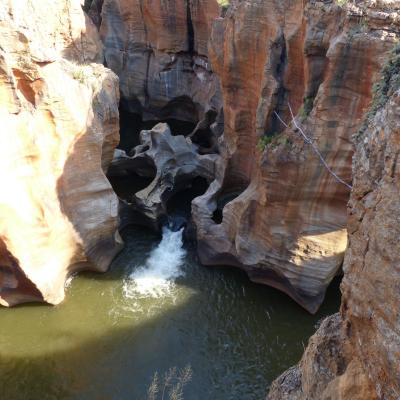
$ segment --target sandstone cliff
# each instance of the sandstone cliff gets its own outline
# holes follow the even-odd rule
[[[358,128],[371,99],[372,85],[399,32],[397,14],[386,10],[387,4],[357,1],[342,7],[332,1],[246,1],[233,1],[225,17],[216,20],[211,33],[209,54],[213,68],[221,79],[225,125],[222,150],[223,162],[216,180],[204,196],[194,201],[193,214],[197,229],[200,259],[205,264],[235,265],[246,270],[252,280],[271,285],[285,292],[311,312],[316,312],[323,299],[326,287],[341,267],[347,243],[346,206],[350,192],[347,186],[338,182],[324,167],[310,145],[305,143],[298,130],[285,129],[277,114],[288,124],[291,120],[288,104],[292,107],[297,119],[333,171],[347,183],[351,184],[351,163],[353,152],[351,136]]]
[[[121,139],[119,148],[135,159],[130,161],[126,158],[124,164],[130,163],[131,167],[121,168],[121,158],[117,155],[114,166],[108,175],[121,199],[122,226],[126,223],[142,224],[158,229],[165,223],[170,203],[181,198],[180,207],[185,210],[193,195],[203,194],[206,189],[202,180],[212,181],[214,177],[214,161],[218,156],[218,139],[222,132],[222,103],[219,78],[212,70],[208,57],[208,44],[212,23],[221,11],[216,0],[143,1],[133,0],[95,0],[86,2],[86,10],[98,28],[104,45],[104,62],[120,77],[121,103]],[[163,143],[157,147],[157,159],[165,160],[157,168],[143,152],[144,145],[139,131],[151,129],[159,121],[168,122],[172,135],[187,138],[169,138],[156,135]],[[191,197],[183,194],[190,187],[194,188]],[[187,142],[189,152],[179,145]],[[187,156],[192,153],[192,160]],[[143,161],[141,166],[139,158]]]
[[[368,116],[365,127],[357,135],[357,147],[353,164],[353,189],[349,205],[349,245],[344,264],[343,295],[341,313],[325,321],[311,340],[300,364],[285,373],[273,383],[268,399],[312,400],[317,399],[357,399],[364,400],[375,399],[396,400],[400,398],[400,327],[398,305],[399,271],[400,253],[398,242],[400,231],[399,215],[400,203],[400,172],[399,168],[400,138],[400,49],[397,47],[390,61],[384,69],[383,77],[378,86],[372,110]]]
[[[74,272],[83,269],[105,271],[120,245],[117,229],[118,201],[105,176],[105,172],[112,158],[114,149],[118,142],[118,78],[110,71],[95,62],[102,62],[102,46],[95,27],[82,11],[80,1],[9,1],[0,3],[0,118],[2,130],[0,137],[0,164],[2,187],[0,194],[0,304],[11,305],[27,301],[45,301],[56,305],[64,298],[64,284],[67,277]]]
[[[170,118],[197,123],[210,110],[216,111],[220,103],[219,84],[218,78],[213,74],[208,58],[207,45],[212,22],[219,14],[220,10],[216,0],[199,1],[195,0],[152,1],[126,0],[93,0],[88,7],[88,13],[98,26],[105,49],[105,63],[120,77],[121,99],[122,109],[127,112],[140,115],[144,120],[165,120]]]
[[[121,111],[128,114],[127,139],[122,128],[121,147],[128,152],[139,143],[140,124],[144,121],[168,121],[172,119],[194,123],[187,133],[199,132],[192,140],[208,152],[219,153],[214,181],[205,195],[194,200],[192,210],[201,261],[208,265],[235,265],[245,270],[252,280],[271,285],[285,292],[311,312],[315,312],[323,300],[326,288],[340,269],[347,244],[346,209],[351,181],[351,162],[354,151],[350,136],[358,129],[371,99],[372,86],[398,34],[398,21],[393,2],[357,1],[340,6],[336,1],[311,1],[233,0],[227,12],[222,12],[214,0],[161,2],[116,0],[96,0],[87,2],[88,13],[98,27],[105,47],[105,63],[119,75],[121,83]],[[288,104],[292,106],[297,119],[329,166],[347,185],[338,182],[324,167],[319,158],[298,132],[284,128],[277,115],[287,123],[291,120]],[[136,133],[132,127],[136,120],[139,127]],[[220,138],[222,121],[225,134]]]

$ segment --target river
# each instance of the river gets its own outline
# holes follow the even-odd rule
[[[131,227],[122,232],[127,246],[114,261],[110,272],[103,274],[84,273],[73,279],[68,285],[66,300],[60,305],[54,307],[40,304],[18,306],[12,309],[0,308],[0,398],[6,400],[145,400],[147,390],[156,371],[161,378],[169,368],[191,366],[192,378],[185,388],[184,400],[260,400],[265,398],[268,386],[275,377],[299,360],[307,341],[321,318],[338,310],[340,301],[338,283],[331,284],[326,300],[317,315],[311,316],[285,295],[271,288],[251,283],[243,272],[228,268],[209,268],[199,265],[194,249],[190,246],[182,247],[182,233],[165,230],[161,242],[158,236],[141,228]]]

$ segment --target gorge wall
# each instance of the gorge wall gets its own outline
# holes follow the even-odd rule
[[[399,55],[390,53],[399,37],[400,5],[394,0],[355,1],[340,5],[334,0],[233,0],[226,11],[213,0],[85,0],[86,17],[78,0],[45,2],[22,0],[0,4],[0,116],[4,133],[0,137],[0,163],[3,187],[0,193],[0,304],[8,306],[35,300],[57,304],[63,299],[65,280],[73,273],[82,269],[105,271],[122,244],[118,232],[118,207],[146,215],[145,222],[157,228],[171,207],[170,199],[181,202],[180,190],[195,187],[196,199],[189,201],[201,261],[208,265],[234,265],[246,271],[252,280],[281,289],[310,312],[315,312],[323,300],[325,290],[344,262],[343,299],[341,312],[324,321],[310,343],[300,364],[282,375],[272,386],[269,399],[396,399],[400,398],[398,295],[399,173]],[[119,178],[143,179],[143,185],[133,192],[134,200],[118,199],[104,174],[108,171]],[[347,184],[338,181],[323,165],[294,122],[310,137],[331,169]],[[364,116],[371,106],[374,82],[390,56],[366,122]],[[119,140],[119,107],[123,124],[118,151],[114,152]],[[353,136],[359,130],[355,148]]]
[[[322,154],[330,168],[347,183],[351,184],[351,161],[354,150],[350,136],[356,131],[371,100],[372,86],[398,35],[397,15],[386,10],[387,4],[361,1],[342,6],[333,1],[233,1],[225,17],[215,20],[210,40],[210,56],[213,68],[221,78],[224,114],[224,140],[221,147],[222,167],[218,169],[216,180],[205,195],[194,201],[193,212],[198,237],[199,255],[204,264],[236,265],[246,270],[252,280],[273,286],[285,292],[311,312],[316,312],[323,299],[326,287],[340,268],[347,243],[346,223],[347,219],[346,206],[350,192],[348,187],[338,182],[324,167],[310,145],[305,143],[298,130],[286,129],[276,116],[290,124],[289,104],[303,129]]]
[[[54,1],[49,2],[12,1],[0,3],[0,105],[2,132],[0,136],[0,164],[3,187],[0,192],[0,304],[8,306],[28,301],[44,301],[57,305],[64,297],[64,282],[71,273],[82,269],[104,271],[122,244],[117,231],[118,215],[118,201],[105,175],[119,137],[118,108],[118,78],[97,62],[102,61],[102,45],[94,25],[82,12],[80,1]]]
[[[349,219],[348,228],[350,239],[344,265],[343,293],[341,313],[325,320],[310,342],[299,365],[285,372],[272,386],[268,399],[310,400],[317,399],[400,399],[400,331],[398,301],[400,251],[397,242],[400,228],[399,219],[399,166],[400,94],[399,87],[400,65],[400,50],[397,46],[389,63],[385,66],[382,80],[377,87],[373,107],[357,139],[357,148],[353,164],[353,189],[349,205]]]
[[[207,265],[232,265],[244,269],[252,280],[273,286],[285,292],[310,312],[315,312],[323,300],[326,288],[341,268],[347,243],[347,205],[352,177],[351,162],[354,151],[351,135],[358,130],[371,101],[373,84],[398,36],[398,20],[392,2],[358,1],[340,5],[335,1],[232,1],[227,11],[220,9],[214,0],[157,2],[144,1],[97,0],[87,3],[88,13],[98,27],[105,49],[105,63],[119,75],[121,82],[121,113],[140,116],[140,123],[175,120],[194,123],[188,132],[171,127],[174,135],[184,134],[199,148],[212,155],[206,175],[208,183],[215,177],[205,194],[192,201],[192,220],[195,228],[200,260]],[[193,173],[179,181],[170,169],[152,173],[148,168],[139,178],[153,178],[170,190],[156,193],[156,201],[143,205],[143,197],[153,190],[148,182],[121,202],[123,210],[130,209],[132,219],[158,229],[167,212],[169,198],[176,195],[197,173],[192,164]],[[122,132],[120,148],[126,152],[125,165],[144,144],[140,142],[139,133],[132,128]],[[296,119],[333,172],[345,182],[339,182],[324,166],[310,144],[305,142],[297,128],[293,128],[290,106]],[[113,169],[113,174],[129,177],[137,160],[130,167]],[[280,118],[292,127],[286,129]],[[208,140],[208,146],[199,145]]]
[[[283,290],[311,312],[315,312],[323,299],[326,287],[340,268],[347,243],[346,208],[350,189],[336,180],[323,166],[309,144],[305,143],[298,131],[285,128],[278,117],[290,124],[289,104],[306,134],[311,137],[332,170],[346,182],[351,183],[352,135],[358,128],[371,99],[372,85],[397,36],[398,28],[396,14],[386,10],[387,2],[357,2],[341,7],[333,1],[245,1],[233,1],[228,10],[222,11],[216,1],[147,2],[112,0],[84,2],[91,20],[82,13],[77,2],[67,9],[62,2],[52,5],[54,14],[66,22],[59,27],[48,23],[48,33],[54,31],[55,40],[51,41],[38,29],[45,14],[41,6],[3,6],[4,55],[3,84],[9,115],[16,115],[25,107],[33,117],[42,113],[41,97],[52,96],[51,90],[63,90],[59,87],[50,87],[51,74],[40,76],[56,66],[64,71],[85,103],[79,109],[87,118],[86,127],[95,126],[99,147],[94,154],[102,161],[104,171],[98,171],[101,192],[108,184],[102,176],[110,161],[112,150],[117,142],[116,82],[112,74],[99,65],[80,67],[73,63],[103,62],[120,76],[121,112],[139,116],[141,121],[180,121],[193,123],[188,142],[209,155],[199,154],[207,166],[199,177],[205,178],[210,186],[204,195],[195,199],[192,205],[192,214],[202,263],[212,265],[235,265],[245,270],[254,281],[268,284]],[[181,175],[165,174],[175,182],[167,187],[170,193],[155,193],[165,213],[168,198],[175,194],[174,185],[182,187],[197,176],[191,172],[185,180]],[[62,214],[69,219],[66,203],[73,203],[57,172],[57,197],[64,208]],[[116,229],[116,200],[111,192],[106,196],[112,204],[106,236]],[[38,19],[24,28],[21,21],[30,15]],[[91,238],[88,250],[95,246],[99,238]],[[126,145],[127,161],[134,146]],[[210,147],[200,145],[206,134]],[[3,248],[14,254],[6,239]],[[78,111],[68,117],[75,123]],[[87,84],[92,74],[97,84]],[[157,226],[160,211],[154,218],[153,225]],[[10,31],[21,32],[21,36],[12,36]],[[152,180],[151,171],[146,171],[146,178]],[[142,211],[151,214],[148,207],[142,207]],[[85,250],[95,258],[96,251]],[[4,264],[19,264],[15,259]],[[52,101],[46,101],[46,107],[51,108]],[[139,138],[133,138],[132,143],[139,144]],[[77,124],[72,130],[83,131]]]
[[[145,121],[156,121],[174,119],[197,124],[210,111],[218,111],[220,102],[219,80],[212,72],[208,57],[208,41],[213,20],[219,15],[220,9],[216,0],[209,1],[191,0],[164,1],[114,0],[94,0],[87,5],[88,13],[97,25],[105,48],[104,55],[105,65],[113,70],[120,78],[121,102],[121,110],[126,113],[138,115]]]

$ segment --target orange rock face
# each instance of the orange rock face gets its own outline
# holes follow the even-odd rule
[[[344,277],[342,285],[342,305],[340,315],[328,318],[310,341],[299,365],[287,371],[273,383],[268,399],[318,400],[323,399],[398,400],[400,392],[400,330],[398,292],[400,281],[399,267],[400,253],[397,239],[400,233],[399,215],[400,209],[400,174],[398,161],[400,152],[400,92],[399,88],[400,64],[400,50],[398,46],[389,63],[385,67],[365,128],[356,137],[356,149],[353,165],[353,188],[349,204],[349,219],[348,224],[349,244],[344,263]]]
[[[28,301],[45,301],[56,305],[63,299],[65,279],[74,272],[83,269],[105,271],[121,245],[117,231],[118,201],[104,175],[118,141],[118,81],[115,75],[101,65],[93,63],[102,59],[102,46],[94,26],[84,15],[79,1],[71,1],[66,9],[65,1],[37,2],[10,2],[0,6],[0,118],[2,129],[0,137],[0,165],[2,188],[0,195],[0,304],[8,306]]]
[[[104,44],[106,65],[119,76],[122,100],[121,105],[125,111],[141,115],[144,120],[162,120],[173,118],[197,123],[209,109],[216,109],[219,102],[219,81],[212,72],[207,56],[207,44],[213,19],[219,15],[220,10],[216,0],[201,1],[197,0],[144,1],[134,0],[94,0],[88,13],[99,26],[100,34]]]
[[[348,186],[338,182],[324,166],[310,145],[304,142],[300,134],[284,127],[275,114],[290,123],[289,103],[297,119],[333,172],[350,186],[352,178],[351,163],[354,150],[350,137],[358,128],[371,99],[373,83],[396,37],[397,20],[383,5],[361,2],[340,6],[334,1],[234,1],[223,18],[216,1],[173,1],[163,2],[111,0],[91,2],[89,13],[98,26],[105,49],[105,63],[119,75],[122,98],[121,109],[142,115],[144,120],[166,120],[170,118],[194,122],[201,121],[210,110],[217,112],[223,107],[224,119],[224,134],[219,146],[220,158],[214,181],[205,195],[195,200],[192,207],[201,261],[209,265],[234,265],[244,269],[254,281],[271,285],[285,292],[311,312],[315,312],[323,300],[326,288],[341,267],[347,243],[346,208],[350,193]],[[260,150],[258,144],[263,136],[270,143]]]
[[[400,152],[400,91],[397,90],[390,98],[385,108],[378,112],[360,139],[354,163],[354,188],[349,205],[350,212],[348,228],[350,237],[349,250],[346,255],[344,267],[345,275],[342,286],[343,297],[342,310],[344,322],[354,353],[354,358],[360,360],[365,372],[369,376],[379,398],[386,399],[398,399],[400,395],[400,327],[398,293],[400,282],[400,251],[397,239],[400,233],[399,213],[400,207],[400,167],[398,159]],[[397,71],[396,80],[399,76],[400,57],[398,53],[396,67]],[[398,89],[395,82],[394,89]]]
[[[195,200],[193,210],[197,229],[200,259],[206,264],[236,265],[246,270],[252,280],[273,286],[285,292],[311,312],[315,312],[323,300],[326,288],[341,266],[347,244],[346,206],[350,193],[349,188],[337,181],[327,170],[309,144],[304,143],[299,130],[285,129],[276,114],[289,124],[291,120],[288,104],[292,106],[297,121],[319,150],[330,168],[347,183],[351,185],[352,135],[356,131],[371,100],[372,86],[396,37],[397,19],[376,5],[369,7],[364,3],[342,7],[333,2],[312,2],[292,1],[281,2],[261,1],[235,1],[225,17],[216,21],[211,35],[210,56],[214,70],[220,76],[223,94],[225,123],[223,156],[224,162],[216,182],[203,197]],[[262,136],[266,146],[256,146]]]

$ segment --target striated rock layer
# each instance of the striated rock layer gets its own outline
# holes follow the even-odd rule
[[[285,292],[311,312],[315,312],[323,300],[326,288],[341,266],[347,244],[346,207],[350,192],[347,186],[337,181],[322,164],[310,145],[305,143],[298,130],[285,129],[275,113],[288,123],[291,119],[288,103],[297,117],[297,121],[319,150],[331,169],[349,185],[351,181],[351,163],[353,152],[351,136],[358,128],[371,99],[372,86],[398,34],[398,17],[381,2],[355,2],[341,7],[334,1],[302,1],[244,0],[233,2],[225,17],[216,19],[211,33],[209,55],[214,71],[220,76],[223,95],[224,121],[223,167],[219,169],[217,178],[206,194],[193,202],[193,214],[197,229],[200,259],[205,264],[235,265],[245,270],[252,280],[273,286]]]
[[[354,151],[350,135],[357,130],[370,103],[373,83],[397,37],[398,19],[391,1],[356,1],[340,6],[335,0],[313,1],[233,0],[227,12],[222,12],[215,0],[148,1],[126,0],[94,0],[87,2],[87,11],[99,29],[105,48],[105,63],[120,76],[121,109],[128,114],[128,135],[137,137],[122,140],[127,153],[140,143],[139,134],[132,127],[136,120],[132,115],[140,115],[140,121],[160,121],[178,120],[192,123],[193,140],[206,152],[220,152],[216,178],[205,195],[194,200],[192,207],[201,261],[208,265],[235,265],[245,270],[252,280],[273,286],[285,292],[311,312],[315,312],[323,300],[326,288],[340,269],[347,244],[346,209],[351,181],[351,161]],[[321,153],[327,164],[346,184],[338,182],[299,133],[285,128],[276,115],[290,123],[289,103],[299,123]],[[220,137],[223,122],[224,136]]]
[[[209,182],[214,179],[214,160],[218,158],[218,140],[222,133],[223,119],[221,91],[219,77],[213,73],[208,57],[208,43],[213,20],[219,16],[221,10],[216,0],[141,1],[135,0],[95,0],[86,2],[85,8],[99,30],[104,46],[105,64],[119,76],[121,95],[121,140],[119,146],[131,159],[120,153],[108,175],[121,200],[121,226],[131,221],[158,229],[167,220],[167,214],[175,213],[168,204],[174,202],[184,210],[179,214],[190,214],[186,209],[193,196],[203,194]],[[154,131],[145,139],[141,130],[148,131],[161,121],[168,123],[171,132],[160,135]]]
[[[208,110],[217,111],[221,104],[218,78],[213,74],[208,59],[207,45],[213,19],[219,15],[220,9],[216,0],[177,0],[171,1],[155,0],[93,0],[88,8],[88,12],[97,25],[105,48],[105,63],[120,77],[121,99],[122,110],[141,115],[144,120],[165,120],[171,118],[196,123],[203,119]]]
[[[321,326],[310,342],[299,365],[286,372],[275,381],[268,396],[269,400],[298,400],[351,399],[368,400],[373,399],[396,400],[400,398],[400,328],[398,295],[400,282],[400,249],[398,245],[400,230],[400,167],[399,163],[400,147],[400,51],[398,47],[392,59],[386,67],[374,101],[373,111],[367,120],[366,129],[360,132],[357,139],[358,143],[353,165],[354,181],[349,207],[349,248],[345,256],[342,290],[343,295],[340,315],[328,318]]]
[[[105,271],[121,244],[117,231],[118,200],[104,174],[112,159],[114,149],[118,142],[118,80],[115,74],[95,62],[102,62],[102,46],[95,27],[82,11],[80,1],[76,0],[67,2],[59,0],[33,2],[26,0],[3,2],[0,6],[0,118],[2,129],[0,137],[0,165],[2,188],[0,192],[0,304],[8,306],[28,301],[45,301],[56,305],[64,298],[64,282],[71,273],[82,269]]]

